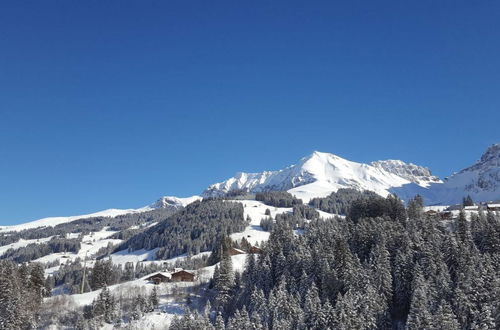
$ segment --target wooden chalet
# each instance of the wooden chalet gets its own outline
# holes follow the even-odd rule
[[[444,211],[440,213],[440,216],[442,220],[452,220],[453,218],[453,213],[450,211]]]
[[[262,253],[262,249],[256,246],[253,246],[253,244],[250,248],[250,253],[255,254],[260,254]]]
[[[454,204],[456,205],[452,205],[448,206],[448,208],[444,211],[459,211],[463,209],[463,208],[462,204]]]
[[[171,280],[171,274],[169,273],[162,272],[158,272],[146,278],[146,280],[148,280],[152,282],[157,285],[161,283],[168,282]]]
[[[496,203],[492,204],[487,204],[487,210],[492,211],[500,211],[500,203]]]
[[[231,256],[243,254],[246,254],[246,252],[240,249],[239,249],[232,247],[228,250],[228,254]]]
[[[195,274],[187,271],[185,270],[180,270],[171,274],[171,281],[176,282],[193,282],[195,278]]]

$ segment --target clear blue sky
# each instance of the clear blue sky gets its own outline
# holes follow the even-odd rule
[[[395,158],[427,166],[443,177],[476,161],[487,146],[500,140],[500,2],[496,1],[190,1],[9,1],[0,4],[0,224],[5,225],[49,216],[82,214],[109,208],[141,207],[164,195],[186,196],[200,193],[206,186],[231,176],[237,171],[257,171],[282,168],[317,149],[359,162]]]

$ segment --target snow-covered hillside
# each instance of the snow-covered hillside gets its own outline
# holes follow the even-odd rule
[[[76,220],[88,218],[107,217],[114,217],[126,214],[143,212],[151,210],[153,208],[147,207],[137,209],[110,209],[90,214],[74,216],[62,217],[50,217],[37,220],[17,225],[7,226],[0,226],[0,232],[17,231],[41,227],[52,227],[61,224],[71,222]]]
[[[19,231],[27,229],[31,229],[41,227],[52,227],[61,224],[70,222],[81,219],[103,217],[116,217],[121,215],[145,212],[160,208],[177,210],[201,198],[200,196],[194,196],[182,198],[171,196],[164,196],[148,206],[136,209],[109,209],[89,214],[75,216],[59,217],[50,217],[23,223],[18,225],[4,226],[0,226],[0,232]]]
[[[274,218],[278,214],[289,212],[292,212],[292,208],[280,208],[266,205],[258,201],[249,200],[237,201],[240,202],[244,205],[244,218],[250,217],[251,221],[248,227],[242,232],[234,233],[229,236],[235,241],[240,241],[243,237],[250,243],[254,245],[268,240],[270,233],[264,230],[260,225],[261,220],[267,217],[265,214],[266,210],[270,210],[270,216]]]
[[[450,204],[460,202],[464,196],[470,195],[476,201],[492,201],[500,199],[500,144],[494,144],[486,150],[486,151],[476,163],[452,175],[444,181],[442,186],[435,185],[431,188],[435,189],[436,203],[445,204]]]

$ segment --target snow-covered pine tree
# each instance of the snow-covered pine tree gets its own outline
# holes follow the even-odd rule
[[[413,290],[410,309],[406,326],[406,330],[412,330],[427,329],[432,326],[432,317],[429,308],[429,297],[428,284],[425,279],[419,266],[415,271],[415,276],[412,284]]]
[[[159,303],[158,293],[157,286],[154,286],[148,298],[148,304],[151,308],[150,312],[151,311],[152,311],[158,307]]]
[[[456,330],[460,329],[458,321],[449,304],[445,301],[441,301],[437,310],[433,318],[433,325],[434,329],[445,330]]]
[[[214,287],[216,291],[215,301],[215,305],[219,310],[224,309],[227,303],[231,298],[231,292],[234,286],[235,275],[233,270],[232,265],[231,257],[227,256],[222,258],[220,264],[218,277],[214,281]]]

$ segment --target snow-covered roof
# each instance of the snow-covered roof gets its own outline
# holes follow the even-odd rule
[[[496,203],[492,204],[487,204],[487,207],[491,207],[500,208],[500,203]]]
[[[166,272],[155,272],[157,273],[150,274],[144,277],[145,280],[152,278],[159,275],[162,276],[166,277],[167,278],[171,278],[172,275],[170,273]]]
[[[171,274],[169,275],[172,276],[176,274],[183,273],[187,273],[193,275],[195,275],[193,271],[190,271],[182,269],[181,270],[174,272]]]

